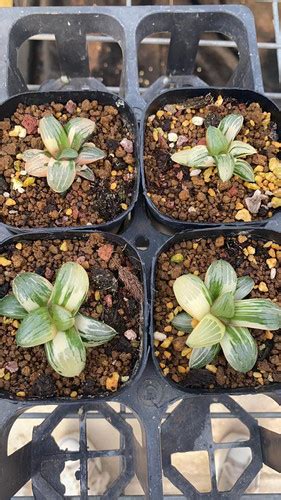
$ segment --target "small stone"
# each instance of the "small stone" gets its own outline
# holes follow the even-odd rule
[[[24,181],[23,183],[23,187],[28,187],[34,184],[35,184],[35,178],[33,177],[27,177]]]
[[[191,177],[195,177],[199,175],[201,173],[201,169],[194,169],[190,171],[190,175]]]
[[[109,244],[105,244],[100,247],[97,252],[100,259],[105,260],[103,261],[108,262],[110,259],[112,255],[113,251],[113,245]]]
[[[121,203],[120,206],[122,209],[123,211],[124,209],[124,211],[128,209],[128,205],[125,203]]]
[[[220,95],[219,95],[215,103],[213,104],[218,107],[222,105],[223,101],[223,97]]]
[[[178,253],[179,254],[175,254],[171,257],[170,261],[171,259],[171,262],[175,263],[179,263],[183,262],[184,258],[182,254]]]
[[[5,203],[7,206],[12,206],[16,205],[16,201],[11,198],[8,198]]]
[[[237,220],[241,220],[245,222],[248,222],[252,220],[252,218],[250,212],[246,209],[241,209],[236,213],[235,218]]]
[[[68,216],[72,215],[72,208],[69,208],[65,210],[66,215]]]
[[[179,199],[182,201],[186,201],[189,197],[189,192],[185,190],[182,190],[179,194]]]
[[[160,333],[162,332],[155,331],[154,334],[154,339],[162,342],[163,341],[167,338],[166,334],[164,333]]]
[[[16,394],[17,397],[22,397],[23,399],[26,395],[27,394],[23,391],[18,391]]]
[[[4,378],[5,372],[4,368],[1,368],[0,371],[0,379],[3,378]]]
[[[268,288],[265,282],[260,282],[258,286],[259,291],[262,292],[268,292]]]
[[[265,333],[265,335],[266,339],[271,340],[273,337],[273,333],[271,331],[267,330]]]
[[[184,135],[180,135],[177,140],[177,144],[176,142],[177,147],[180,147],[188,143],[188,138],[185,136]]]
[[[253,377],[256,378],[262,378],[262,374],[259,372],[253,372]]]
[[[204,119],[203,118],[198,116],[193,116],[195,117],[192,117],[191,121],[194,125],[198,126],[202,126],[204,122]]]
[[[73,391],[70,393],[70,397],[72,398],[76,398],[78,395],[77,391]]]
[[[11,373],[15,373],[17,372],[19,368],[17,362],[15,361],[9,361],[5,366],[6,370],[7,370]]]
[[[61,244],[60,249],[60,250],[64,252],[68,250],[68,246],[66,241],[65,241]]]
[[[176,133],[172,132],[171,131],[168,135],[168,141],[171,142],[175,142],[173,143],[177,142],[178,138],[178,135]]]
[[[117,184],[118,183],[114,182],[110,184],[110,188],[111,190],[115,190],[117,188]]]
[[[124,150],[128,153],[133,153],[133,142],[130,140],[126,138],[125,138],[121,140],[120,144]]]
[[[215,246],[218,248],[223,247],[225,242],[224,238],[225,237],[221,236],[217,238],[216,238],[215,242]]]
[[[272,268],[270,272],[270,277],[271,279],[275,279],[277,271],[277,270],[276,268]]]
[[[112,392],[117,390],[118,386],[119,379],[120,377],[118,373],[119,372],[113,372],[111,376],[106,378],[106,389],[112,391]]]
[[[281,198],[273,197],[270,204],[267,206],[269,206],[275,209],[281,207]]]
[[[211,372],[214,373],[218,372],[217,371],[217,367],[211,364],[207,364],[209,365],[206,365],[206,369]]]
[[[275,258],[270,258],[266,260],[267,265],[269,268],[270,269],[274,268],[275,266],[276,268],[277,263],[277,259]]]
[[[165,349],[169,348],[173,340],[173,337],[169,337],[167,338],[161,343],[161,347]]]
[[[19,242],[15,245],[16,249],[21,250],[22,248],[22,243]]]
[[[210,188],[209,190],[208,188],[208,194],[212,197],[216,197],[216,193],[215,193],[214,189]]]
[[[192,351],[192,349],[188,347],[185,347],[181,352],[181,356],[184,357],[186,357],[190,355]]]
[[[187,370],[186,369],[186,368],[181,365],[180,364],[177,368],[178,372],[182,374],[185,374]]]
[[[135,340],[137,339],[137,335],[135,331],[131,329],[125,331],[124,335],[127,339],[131,341],[131,340]]]
[[[0,266],[5,266],[3,267],[10,266],[12,262],[12,261],[5,258],[6,257],[0,256]]]
[[[241,244],[242,244],[247,241],[248,238],[246,238],[248,237],[242,234],[239,234],[238,238],[238,242]]]
[[[121,378],[121,382],[124,383],[128,381],[129,380],[129,376],[122,376]]]

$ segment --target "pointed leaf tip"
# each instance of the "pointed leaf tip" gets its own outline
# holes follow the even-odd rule
[[[52,292],[53,287],[49,281],[45,278],[35,273],[29,272],[18,274],[14,279],[12,285],[13,292],[16,298],[24,309],[29,312],[47,304]]]
[[[67,262],[60,268],[57,274],[52,294],[50,300],[54,304],[60,305],[75,315],[86,298],[89,287],[89,279],[86,271],[80,264],[73,262]]]
[[[176,279],[173,286],[173,290],[177,301],[182,308],[190,315],[200,321],[210,310],[211,299],[208,290],[201,279],[197,276],[190,274],[186,274],[188,275],[183,275]]]
[[[218,296],[228,292],[235,292],[237,283],[237,278],[236,273],[233,267],[226,261],[221,259],[213,262],[209,267],[206,273],[205,278],[205,284],[209,291],[211,296],[212,300],[215,300]]]
[[[57,333],[53,340],[45,344],[45,350],[48,361],[51,366],[56,372],[65,377],[72,377],[79,376],[82,371],[84,370],[86,362],[86,349],[75,327],[73,327],[65,332],[61,331],[57,332]]]
[[[209,347],[220,342],[224,336],[225,330],[225,325],[217,318],[211,314],[207,314],[194,329],[188,338],[186,342],[188,346],[194,348],[205,347]]]

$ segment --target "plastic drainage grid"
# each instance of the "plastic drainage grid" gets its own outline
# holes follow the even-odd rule
[[[60,479],[66,460],[80,460],[80,466],[77,478],[80,482],[80,499],[97,498],[88,493],[88,460],[98,457],[121,457],[120,475],[108,487],[102,498],[149,498],[153,499],[200,498],[281,498],[279,493],[244,494],[264,464],[280,474],[281,470],[281,434],[262,426],[258,419],[280,419],[281,394],[279,389],[272,389],[263,396],[252,395],[251,398],[263,397],[260,407],[270,406],[271,411],[246,411],[238,391],[236,399],[224,394],[187,394],[160,377],[148,351],[146,366],[129,386],[110,398],[81,401],[49,401],[57,407],[40,406],[40,402],[1,400],[0,425],[0,500],[10,499],[32,477],[33,498],[53,500],[68,498]],[[218,6],[176,7],[135,7],[47,8],[1,9],[2,30],[0,49],[0,101],[28,89],[17,67],[17,50],[23,42],[31,37],[50,34],[56,37],[62,71],[71,81],[66,86],[64,81],[47,83],[43,90],[53,90],[64,84],[64,91],[82,87],[94,90],[106,90],[99,81],[88,77],[88,71],[85,38],[87,32],[103,33],[119,42],[123,53],[123,68],[120,93],[132,107],[137,118],[141,118],[146,101],[155,97],[164,89],[185,86],[207,86],[192,74],[201,31],[222,32],[236,43],[240,57],[237,67],[227,86],[246,88],[262,92],[263,88],[253,18],[244,6]],[[160,79],[141,94],[138,82],[137,47],[142,40],[153,33],[167,31],[172,33],[169,52],[167,76]],[[147,214],[140,197],[133,215],[133,219],[121,235],[141,247],[149,243],[148,251],[139,249],[149,278],[151,258],[167,237],[158,231]],[[250,447],[252,459],[234,486],[227,491],[219,491],[216,479],[215,454],[219,449]],[[209,455],[210,487],[208,492],[200,493],[174,464],[172,458],[173,453],[204,451]],[[103,418],[119,431],[120,437],[119,447],[111,450],[89,450],[87,440],[87,427],[92,419]],[[64,418],[75,418],[79,420],[79,451],[61,451],[51,434]],[[218,419],[221,423],[226,419],[238,419],[248,431],[247,440],[228,443],[214,441],[212,422]],[[24,419],[43,419],[42,423],[34,427],[31,441],[10,455],[7,451],[8,438],[13,425],[19,418]],[[135,475],[144,493],[137,496],[125,494],[126,488]],[[164,476],[177,488],[177,493],[163,494]],[[134,420],[140,424],[141,438],[137,438],[130,423]],[[9,234],[5,226],[0,226],[0,234],[2,242]],[[222,404],[227,413],[218,406],[213,413],[212,404]],[[281,230],[277,219],[271,229]],[[185,51],[177,50],[184,45]]]

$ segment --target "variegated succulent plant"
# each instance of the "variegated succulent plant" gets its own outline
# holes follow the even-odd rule
[[[227,261],[220,260],[212,262],[206,273],[204,283],[199,277],[192,274],[183,275],[175,280],[173,288],[176,299],[184,311],[175,316],[172,322],[173,326],[179,330],[190,333],[186,341],[187,345],[193,349],[189,362],[190,368],[200,368],[205,366],[213,360],[221,349],[228,363],[237,371],[245,373],[253,368],[257,360],[258,351],[257,345],[248,328],[254,328],[264,330],[276,330],[281,328],[281,307],[269,299],[250,299],[242,300],[250,293],[254,286],[254,281],[250,276],[237,277],[235,270]]]
[[[78,175],[91,181],[95,179],[93,171],[87,165],[104,158],[106,154],[91,142],[86,142],[96,130],[96,125],[94,121],[86,118],[72,118],[64,127],[52,114],[44,117],[39,121],[38,129],[46,150],[31,149],[27,150],[23,153],[23,159],[25,162],[25,169],[28,174],[35,177],[47,177],[47,182],[51,189],[59,193],[65,192],[72,184],[76,176]]]
[[[255,179],[253,170],[250,164],[242,158],[257,153],[256,149],[246,142],[235,140],[235,138],[240,131],[244,120],[242,115],[236,114],[230,114],[223,118],[217,127],[209,126],[206,132],[206,145],[198,145],[190,149],[184,149],[173,154],[172,160],[181,165],[189,167],[193,169],[202,169],[212,167],[217,167],[218,173],[222,181],[228,181],[234,174],[246,181],[253,182]]]
[[[14,278],[12,285],[13,294],[8,295],[0,300],[0,315],[15,319],[22,320],[16,334],[17,345],[24,348],[32,347],[44,344],[47,358],[49,363],[56,372],[65,377],[72,377],[77,376],[83,371],[86,361],[86,348],[99,346],[111,340],[117,333],[114,329],[102,322],[79,313],[79,309],[87,297],[89,286],[88,274],[80,264],[73,262],[69,262],[62,265],[57,274],[54,286],[45,278],[33,272],[21,273]]]

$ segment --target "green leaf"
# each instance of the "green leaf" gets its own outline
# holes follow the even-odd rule
[[[186,274],[188,275],[183,275],[176,279],[173,286],[173,290],[177,301],[182,308],[183,309],[194,318],[201,320],[210,310],[211,299],[208,290],[200,278],[192,274]]]
[[[234,304],[234,293],[232,292],[227,292],[225,293],[220,295],[214,302],[211,308],[211,313],[215,316],[221,319],[230,319],[233,317],[235,309]]]
[[[47,308],[45,307],[41,307],[31,312],[25,317],[21,323],[19,328],[16,334],[16,339],[17,345],[26,348],[32,347],[36,346],[41,345],[52,340],[55,336],[57,331],[55,326],[53,323]]]
[[[257,153],[257,150],[249,144],[241,141],[233,141],[230,146],[228,153],[235,157],[241,157],[251,155]]]
[[[207,129],[206,136],[206,142],[208,151],[210,155],[214,156],[219,155],[222,153],[226,153],[228,148],[228,142],[226,138],[221,131],[217,128],[213,126],[209,126]]]
[[[1,299],[0,300],[0,316],[3,316],[15,319],[23,319],[27,314],[27,312],[21,305],[14,295],[10,294],[12,295],[7,295]]]
[[[237,158],[234,163],[234,174],[238,176],[244,180],[249,182],[253,182],[255,181],[255,177],[253,169],[249,163],[247,161]]]
[[[185,332],[191,332],[193,328],[191,324],[192,320],[192,317],[188,314],[184,312],[181,312],[174,317],[171,323],[177,330]]]
[[[214,159],[209,155],[207,147],[203,145],[199,145],[187,150],[182,150],[175,153],[171,156],[171,160],[181,165],[193,168],[207,168],[214,165]]]
[[[60,331],[58,332],[53,340],[49,342],[45,345],[45,350],[48,361],[51,366],[56,372],[65,377],[72,377],[79,376],[82,371],[84,370],[86,362],[86,349],[75,327],[73,327],[66,332]]]
[[[223,134],[226,138],[228,142],[229,143],[233,141],[241,129],[243,124],[244,119],[242,115],[236,114],[231,114],[229,115],[224,117],[221,121],[218,127],[219,129]]]
[[[235,312],[233,317],[231,320],[231,325],[251,328],[255,328],[263,330],[278,330],[281,326],[281,307],[275,303],[268,299],[248,299],[246,300],[239,300],[235,302]]]
[[[50,307],[49,311],[51,315],[53,322],[58,330],[61,331],[65,331],[71,328],[74,324],[75,320],[71,313],[63,307],[60,306],[56,304],[52,304]]]
[[[93,171],[88,167],[85,165],[81,167],[77,166],[76,167],[76,173],[81,177],[93,182],[95,180],[95,176]]]
[[[106,324],[102,322],[78,313],[75,319],[75,325],[83,341],[87,347],[92,347],[106,343],[113,339],[117,334],[116,330]]]
[[[189,361],[189,367],[191,368],[198,369],[204,367],[208,364],[212,362],[217,355],[220,350],[220,345],[219,343],[208,347],[194,348],[192,351]]]
[[[95,122],[89,119],[85,118],[81,118],[77,117],[70,120],[65,126],[65,128],[71,148],[76,149],[74,150],[79,151],[81,147],[85,142],[96,130],[96,126]]]
[[[55,157],[63,150],[69,147],[69,142],[65,131],[61,123],[52,115],[44,116],[39,122],[39,126],[38,128],[43,142],[46,148],[53,157]]]
[[[247,328],[228,326],[226,329],[225,335],[221,341],[221,345],[225,358],[233,369],[239,372],[245,373],[251,370],[257,361],[258,351],[256,343]]]
[[[229,154],[221,154],[217,156],[215,156],[215,161],[217,166],[220,179],[224,182],[228,181],[232,176],[233,175],[234,167],[234,161],[233,157]]]
[[[92,143],[85,143],[80,152],[77,160],[77,164],[82,165],[86,165],[102,159],[106,157],[106,153],[99,148],[98,148]]]
[[[23,153],[23,160],[26,162],[24,167],[27,173],[32,176],[37,177],[46,177],[47,175],[50,158],[47,154],[40,150],[32,149],[33,150],[28,150]]]
[[[75,162],[72,160],[62,160],[60,161],[56,161],[49,164],[47,179],[48,185],[56,192],[60,193],[64,192],[71,186],[74,181],[76,174]]]
[[[214,316],[210,314],[206,314],[204,317],[194,329],[187,339],[186,344],[192,348],[207,347],[211,346],[220,342],[224,335],[225,331],[225,327],[223,323],[219,319]]]
[[[15,296],[22,306],[26,311],[30,312],[40,307],[47,305],[49,299],[51,295],[53,288],[50,282],[45,278],[35,273],[31,272],[27,272],[17,275],[14,279],[12,285],[12,289]]]
[[[223,294],[227,292],[235,292],[237,283],[237,278],[236,273],[232,266],[228,262],[224,260],[215,260],[209,267],[206,273],[205,278],[205,284],[209,291],[211,296],[212,300],[215,300],[218,296]]]
[[[234,298],[236,299],[234,300],[239,300],[245,298],[251,292],[253,288],[255,283],[253,279],[251,277],[247,276],[242,276],[244,277],[239,277],[237,280],[237,285]]]
[[[66,148],[59,154],[58,159],[60,160],[64,160],[75,159],[79,156],[78,155],[77,151],[71,148]]]
[[[52,304],[60,305],[75,315],[84,301],[86,299],[89,287],[89,279],[86,271],[80,264],[73,262],[67,262],[60,268],[57,274],[52,294],[50,300]]]

